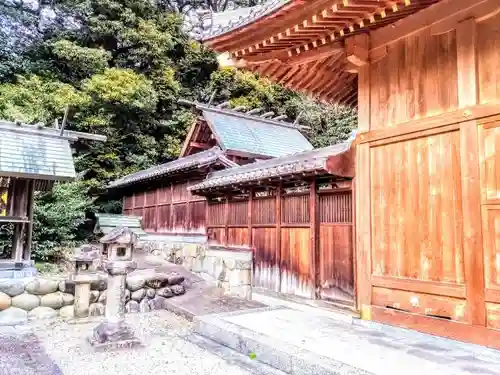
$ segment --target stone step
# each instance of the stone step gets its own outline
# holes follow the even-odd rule
[[[254,331],[220,318],[216,315],[198,316],[193,319],[196,333],[202,336],[234,350],[246,356],[254,355],[256,361],[272,367],[284,373],[294,375],[371,375],[373,374],[334,359],[322,356],[316,353],[280,340],[276,338]],[[262,312],[271,308],[261,308]]]
[[[228,363],[244,369],[255,375],[285,375],[285,373],[267,365],[267,364],[255,360],[215,341],[195,333],[192,333],[185,337],[186,341],[190,342],[207,351],[223,359]]]

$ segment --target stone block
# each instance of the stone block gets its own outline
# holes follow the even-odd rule
[[[43,306],[39,306],[28,312],[28,319],[38,320],[41,319],[52,319],[58,316],[58,312],[54,309],[50,307]]]
[[[128,276],[126,280],[126,284],[128,289],[132,292],[134,292],[140,289],[144,288],[144,287],[146,283],[146,279],[142,276],[138,275],[134,275],[132,276]]]
[[[89,306],[88,315],[91,316],[103,316],[105,312],[105,306],[101,303],[94,303]]]
[[[72,305],[70,306],[63,306],[59,311],[59,315],[61,318],[68,319],[74,318],[74,306]]]
[[[142,288],[131,293],[131,299],[137,302],[139,302],[144,298],[146,297],[146,289]]]
[[[53,292],[55,293],[50,293],[46,295],[44,295],[40,297],[40,306],[45,307],[56,309],[63,307],[64,303],[63,297],[63,293],[59,292]]]
[[[32,294],[26,293],[22,294],[12,298],[12,306],[15,307],[28,311],[32,310],[40,305],[40,298],[37,296]]]
[[[149,304],[149,300],[148,298],[144,298],[139,304],[139,310],[141,313],[150,312],[151,310],[151,308]]]
[[[2,292],[6,294],[11,297],[14,297],[21,294],[25,291],[25,283],[21,280],[17,280],[13,279],[11,280],[4,280],[0,281],[0,292]]]
[[[23,309],[15,307],[10,307],[5,310],[0,311],[0,326],[8,325],[12,325],[25,324],[27,320],[27,312]]]
[[[26,292],[35,295],[45,295],[51,293],[53,293],[57,291],[59,287],[59,282],[58,280],[38,278],[27,283],[25,288]]]
[[[62,280],[64,281],[60,281],[58,287],[59,291],[63,293],[73,294],[74,296],[75,292],[75,284],[73,281],[67,280]]]
[[[0,293],[0,311],[4,310],[10,307],[11,305],[11,298],[8,294],[1,292]]]
[[[91,291],[90,292],[90,301],[88,302],[93,303],[98,302],[98,300],[100,296],[100,292],[95,290]]]
[[[125,312],[130,313],[138,313],[139,311],[139,304],[137,301],[131,300],[125,306]]]

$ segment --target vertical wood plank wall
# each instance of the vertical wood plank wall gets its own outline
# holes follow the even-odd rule
[[[286,194],[282,189],[276,189],[264,196],[254,195],[251,199],[239,200],[226,200],[208,203],[207,230],[212,241],[229,246],[249,246],[254,248],[254,285],[274,291],[310,298],[316,297],[353,302],[354,298],[353,229],[352,194],[350,189],[332,192],[317,191]],[[318,203],[316,206],[310,203],[314,196]],[[316,261],[314,247],[318,247]],[[320,295],[316,295],[318,287]],[[313,220],[316,214],[317,221]]]
[[[387,46],[387,54],[360,72],[360,119],[359,127],[368,141],[357,146],[356,189],[357,298],[362,317],[500,348],[500,156],[495,151],[500,148],[500,116],[469,121],[445,123],[438,121],[439,115],[469,107],[500,102],[500,14],[478,20],[466,19],[447,32],[433,35],[430,27]],[[432,119],[425,128],[425,118]],[[396,36],[397,27],[390,31]]]
[[[164,184],[164,186],[151,190],[134,192],[132,195],[125,196],[123,200],[123,211],[124,215],[128,215],[141,216],[144,231],[152,233],[190,233],[205,234],[205,210],[206,200],[202,197],[191,194],[187,189],[188,184],[193,184],[193,181],[177,184]]]

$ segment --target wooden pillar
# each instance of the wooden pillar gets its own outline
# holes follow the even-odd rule
[[[27,261],[31,260],[32,238],[33,228],[34,206],[35,180],[30,180],[28,188],[28,203],[27,201],[28,206],[27,211],[28,209],[28,218],[29,222],[27,226],[27,236],[25,245],[23,258]]]
[[[225,198],[224,215],[224,235],[225,239],[224,243],[225,245],[229,245],[228,239],[229,235],[229,196]]]
[[[170,183],[170,213],[169,211],[170,219],[170,225],[168,231],[170,232],[174,232],[174,192],[173,183]]]
[[[355,191],[356,207],[356,244],[357,278],[357,300],[362,319],[371,320],[371,298],[372,294],[371,277],[372,272],[371,255],[371,193],[370,170],[370,151],[369,144],[361,144],[356,147],[357,156],[356,159],[356,183],[357,187]]]
[[[320,264],[319,253],[319,212],[318,205],[317,182],[314,178],[310,184],[309,204],[310,218],[310,248],[311,260],[310,273],[313,290],[311,297],[316,299],[320,298],[319,281],[319,268]]]
[[[253,209],[253,195],[254,193],[252,188],[249,189],[248,206],[248,211],[247,215],[248,215],[247,219],[248,231],[248,243],[249,247],[253,247],[252,225]]]
[[[29,180],[21,179],[16,179],[13,198],[13,215],[14,217],[26,220],[27,218],[27,210],[29,191]],[[25,239],[24,234],[26,223],[24,222],[14,224],[14,232],[12,246],[12,259],[20,263],[23,259]]]
[[[155,207],[155,232],[158,233],[159,231],[159,216],[160,202],[161,186],[156,189],[156,197],[155,202],[156,200]]]
[[[281,216],[282,200],[282,183],[280,183],[277,190],[276,197],[275,217],[276,224],[275,228],[276,232],[276,269],[275,271],[277,280],[276,281],[276,292],[281,292],[281,284],[282,274],[283,267],[281,263],[282,259],[281,254],[281,243],[282,233],[281,226],[282,220]]]

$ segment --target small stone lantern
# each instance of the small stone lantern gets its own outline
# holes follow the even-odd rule
[[[80,252],[74,258],[75,271],[71,278],[75,285],[75,295],[74,312],[75,318],[83,318],[87,317],[89,312],[91,283],[97,278],[97,275],[90,270],[96,257],[93,253],[84,249],[80,249]]]
[[[96,327],[90,341],[94,347],[131,347],[141,343],[135,336],[130,326],[125,322],[124,317],[125,308],[126,276],[138,267],[133,260],[133,251],[138,239],[137,235],[127,227],[119,227],[114,229],[100,240],[107,254],[107,260],[104,261],[104,268],[108,274],[108,283],[106,300],[105,315],[103,322]]]

